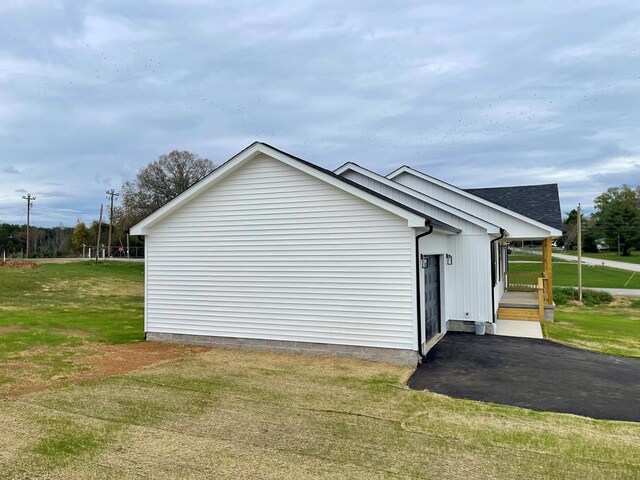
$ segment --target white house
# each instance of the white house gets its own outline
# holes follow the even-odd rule
[[[484,198],[496,194],[496,188],[470,193],[405,166],[384,177],[350,162],[332,172],[257,141],[131,229],[131,234],[145,235],[145,330],[147,339],[341,355],[414,365],[440,337],[450,330],[473,330],[476,324],[486,327],[487,333],[495,333],[498,315],[538,319],[543,307],[535,293],[529,294],[534,303],[504,303],[507,280],[505,244],[516,239],[540,239],[550,254],[550,239],[560,236],[557,186],[545,186],[547,197],[538,198],[540,187],[520,187],[519,208],[534,198],[529,217]],[[540,281],[548,314],[552,312],[550,255],[545,256],[545,273]],[[498,200],[507,199],[512,190],[497,193]],[[533,217],[545,213],[548,225]]]

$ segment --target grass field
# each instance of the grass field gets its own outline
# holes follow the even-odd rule
[[[509,254],[508,258],[510,262],[522,262],[520,261],[532,262],[530,261],[541,263],[541,255],[533,254],[521,254],[518,253],[514,254]]]
[[[640,274],[618,269],[608,267],[583,265],[583,286],[597,288],[619,288],[640,289]],[[570,262],[560,262],[554,259],[553,266],[553,275],[554,285],[563,286],[577,286],[578,281],[577,276],[577,264]],[[509,272],[542,272],[542,265],[541,261],[534,263],[512,263],[515,261],[522,261],[521,257],[528,258],[529,256],[520,255],[516,256],[509,256]],[[540,261],[540,256],[536,258]]]
[[[26,346],[41,343],[63,343],[75,338],[117,343],[143,340],[142,307],[144,265],[140,263],[109,263],[75,262],[63,264],[43,264],[36,268],[0,268],[0,308],[3,312],[0,325],[9,326],[20,325],[22,330],[9,337],[18,345]]]
[[[617,252],[613,251],[593,253],[583,253],[583,256],[586,257],[602,259],[623,262],[631,263],[640,264],[640,251],[631,250],[631,256],[623,257],[625,256],[618,256]],[[577,251],[573,250],[558,252],[559,253],[575,256],[577,257]]]
[[[145,363],[145,356],[151,361],[157,357],[179,356],[178,352],[155,351],[144,343],[134,344],[143,340],[143,263],[103,263],[96,265],[90,262],[62,264],[44,264],[36,268],[0,268],[0,397],[4,395],[33,391],[74,378],[89,378],[103,371],[115,372],[125,370],[128,362]],[[121,358],[121,352],[113,346],[118,344],[127,344],[129,358]]]
[[[543,323],[543,329],[546,337],[566,344],[614,355],[626,356],[640,358],[640,300],[631,301],[626,299],[617,299],[610,305],[600,305],[596,307],[589,307],[573,305],[566,305],[555,309],[555,323]]]
[[[172,345],[141,342],[141,265],[109,265],[72,264],[43,266],[33,270],[0,269],[1,344],[13,345],[2,359],[13,363],[5,372],[11,384],[29,383],[33,366],[46,380],[36,389],[0,390],[0,478],[61,479],[168,478],[267,478],[280,479],[323,478],[572,479],[624,479],[640,477],[640,424],[591,419],[474,402],[405,389],[404,382],[413,369],[354,360],[217,349],[179,351]],[[64,353],[62,380],[42,370],[58,352]],[[124,362],[122,369],[105,370],[105,363]],[[100,375],[85,377],[80,365]],[[154,347],[140,355],[137,349],[146,345]],[[106,361],[77,362],[93,356]]]

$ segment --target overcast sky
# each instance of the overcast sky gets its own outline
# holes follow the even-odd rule
[[[174,149],[187,149],[219,164],[255,140],[263,141],[331,169],[351,160],[384,175],[404,163],[462,187],[496,186],[559,182],[563,212],[580,202],[589,207],[594,197],[611,185],[640,184],[640,2],[629,1],[431,2],[288,1],[284,2],[128,1],[81,2],[14,0],[0,3],[0,222],[25,223],[25,202],[20,197],[27,192],[37,196],[31,218],[36,225],[74,224],[77,219],[94,220],[109,188],[117,189],[150,161]]]

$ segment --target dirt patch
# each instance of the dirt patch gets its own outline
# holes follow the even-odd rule
[[[19,268],[32,269],[37,268],[40,266],[38,264],[33,262],[13,261],[8,262],[4,261],[6,262],[0,262],[0,268]]]
[[[609,303],[609,306],[614,307],[627,307],[631,304],[631,300],[627,297],[615,296],[612,302]]]
[[[210,348],[165,343],[161,342],[145,342],[117,345],[101,344],[85,344],[80,349],[88,351],[89,355],[83,355],[76,363],[80,366],[89,366],[91,370],[73,378],[86,381],[140,369],[165,361],[178,359],[210,350]]]
[[[175,360],[210,350],[206,347],[199,347],[157,342],[142,342],[130,344],[117,344],[87,343],[79,346],[69,347],[62,351],[63,347],[31,349],[5,362],[0,369],[0,377],[12,380],[0,385],[0,398],[15,397],[44,390],[61,383],[68,382],[94,380],[144,368],[164,361]],[[64,372],[49,378],[43,378],[42,372],[48,365],[40,365],[34,357],[46,358],[55,353],[64,358],[63,362],[68,365],[70,371],[65,367]],[[45,364],[54,361],[53,356],[49,362],[45,360]]]
[[[80,258],[74,257],[76,258],[44,258],[34,259],[34,261],[40,264],[45,264],[43,263],[52,264],[64,264],[78,262],[83,262],[92,261],[95,259],[84,258]]]

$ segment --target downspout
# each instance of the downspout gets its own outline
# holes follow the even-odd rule
[[[433,231],[434,228],[430,220],[426,220],[424,225],[428,227],[428,229],[425,233],[420,234],[415,237],[416,257],[416,281],[417,303],[417,340],[418,354],[423,361],[426,355],[422,351],[422,344],[421,340],[422,332],[421,309],[420,276],[421,270],[420,255],[419,242],[420,238],[430,235]]]
[[[491,265],[491,275],[492,281],[491,290],[492,308],[492,312],[493,322],[495,323],[496,319],[495,298],[495,287],[497,283],[496,279],[497,275],[495,263],[495,243],[505,237],[506,233],[506,229],[500,228],[500,236],[490,241]]]

